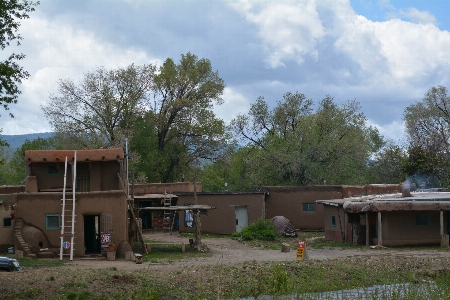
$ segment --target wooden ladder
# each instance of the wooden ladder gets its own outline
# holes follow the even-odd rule
[[[68,158],[66,156],[65,162],[64,181],[64,185],[63,192],[61,221],[60,250],[60,260],[62,260],[64,255],[70,255],[70,260],[73,261],[74,244],[75,226],[75,205],[76,201],[75,197],[76,179],[76,150],[74,154],[73,170],[72,179],[73,179],[72,186],[72,197],[71,201],[66,199],[66,183]],[[70,249],[70,254],[63,254],[64,249]]]
[[[171,223],[172,215],[172,211],[170,210],[164,210],[163,212],[164,216],[163,225],[163,229],[164,231],[167,230],[170,232],[172,231]],[[166,191],[165,190],[163,202],[165,208],[171,207],[172,200],[171,195],[169,198],[168,196]]]

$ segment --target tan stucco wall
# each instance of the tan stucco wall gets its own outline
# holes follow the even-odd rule
[[[342,199],[341,186],[301,186],[299,187],[263,187],[261,190],[268,191],[269,194],[266,199],[266,218],[269,219],[275,216],[283,216],[289,219],[296,229],[305,229],[310,230],[323,229],[324,224],[323,213],[323,205],[315,203],[316,200],[325,199]],[[315,212],[303,211],[303,203],[308,203],[315,204]]]
[[[226,194],[198,194],[198,204],[216,207],[216,209],[210,210],[207,215],[200,215],[202,233],[223,234],[231,234],[236,232],[236,219],[235,206],[246,206],[248,215],[248,225],[264,217],[264,193],[228,193]],[[187,203],[194,203],[194,195],[178,195],[178,205],[183,205]],[[184,210],[179,213],[179,218],[180,232],[194,232],[194,228],[188,228],[184,226]]]
[[[174,183],[158,183],[140,184],[136,184],[131,186],[131,191],[134,195],[147,194],[156,194],[173,193],[194,192],[194,182],[176,182]],[[196,192],[202,192],[202,185],[200,182],[196,182]]]
[[[77,193],[76,198],[75,249],[74,256],[80,256],[84,255],[84,215],[91,215],[112,214],[113,242],[117,245],[123,240],[127,240],[127,226],[128,222],[126,197],[124,191],[118,191],[93,192],[85,193]],[[59,247],[60,241],[60,230],[46,230],[46,214],[61,214],[62,193],[26,193],[18,195],[16,211],[16,218],[22,218],[26,224],[35,227],[44,232],[52,247]],[[67,193],[66,198],[71,199],[72,193]],[[18,247],[16,240],[15,247]]]

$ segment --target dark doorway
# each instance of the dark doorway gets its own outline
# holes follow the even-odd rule
[[[99,227],[100,215],[84,215],[84,238],[85,250],[85,254],[101,254],[100,233],[100,225]]]

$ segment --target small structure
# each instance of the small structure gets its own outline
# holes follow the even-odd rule
[[[388,246],[427,245],[435,245],[448,246],[448,235],[450,231],[450,192],[413,192],[410,197],[404,197],[401,193],[382,195],[365,196],[334,200],[317,200],[316,203],[324,205],[324,218],[325,238],[328,240],[345,241],[357,244]]]
[[[197,193],[197,204],[216,208],[215,210],[209,211],[200,208],[202,233],[221,234],[231,234],[235,232],[240,232],[243,228],[256,221],[265,217],[265,202],[266,192],[225,192],[207,193]],[[180,221],[178,230],[182,233],[195,232],[195,215],[192,211],[192,207],[195,202],[193,193],[176,193],[178,197],[178,204],[187,208],[181,211],[179,217]]]

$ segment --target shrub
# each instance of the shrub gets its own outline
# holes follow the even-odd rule
[[[264,219],[260,219],[246,227],[239,233],[234,233],[232,237],[241,237],[242,239],[247,241],[255,239],[263,240],[267,241],[271,241],[275,239],[276,235],[273,223],[269,220]]]

